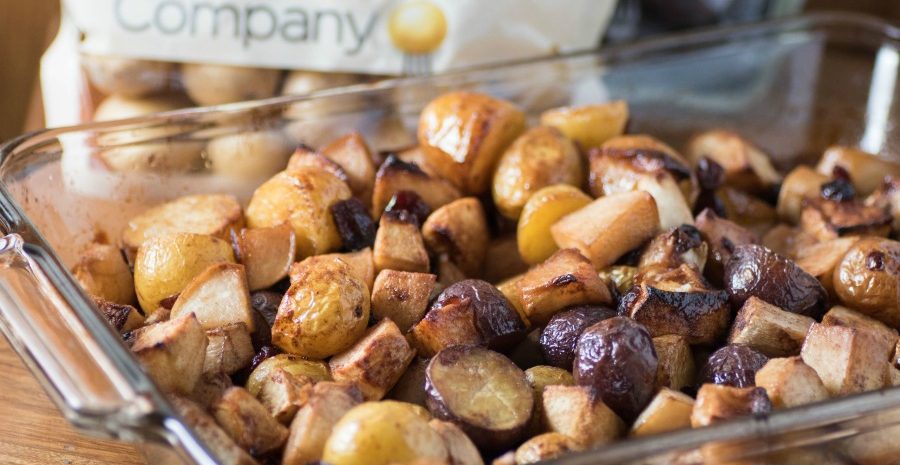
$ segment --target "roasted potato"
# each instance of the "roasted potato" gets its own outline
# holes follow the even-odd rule
[[[523,273],[528,269],[529,265],[524,261],[519,252],[516,237],[514,236],[506,236],[491,241],[487,248],[482,269],[480,273],[483,279],[491,283],[498,283],[512,276]]]
[[[305,167],[300,169],[283,171],[271,178],[256,189],[246,209],[247,222],[250,228],[272,227],[288,222],[295,232],[298,258],[335,251],[341,246],[341,241],[333,221],[329,208],[333,203],[350,198],[351,192],[346,184],[327,171],[310,167]]]
[[[653,238],[640,255],[637,267],[642,268],[653,266],[658,266],[666,268],[676,268],[685,263],[703,272],[707,259],[708,245],[701,236],[700,231],[694,226],[685,224],[677,227],[671,228]]]
[[[334,427],[351,409],[362,402],[361,393],[353,386],[328,382],[319,383],[313,388],[308,401],[300,410],[291,422],[289,436],[285,444],[282,465],[304,465],[321,460],[325,449],[326,443],[331,435]]]
[[[802,269],[819,280],[828,293],[830,297],[835,297],[834,284],[834,270],[852,246],[858,241],[858,237],[844,237],[823,242],[799,249],[796,253],[796,263]]]
[[[551,227],[551,234],[557,245],[562,248],[575,248],[591,260],[595,269],[601,269],[613,264],[617,259],[629,251],[641,245],[659,230],[660,224],[656,213],[658,205],[651,195],[642,191],[637,191],[611,195],[599,198],[588,205],[563,217]]]
[[[573,369],[573,373],[576,383],[583,386],[592,386],[604,403],[626,421],[633,421],[650,401],[655,391],[655,383],[657,375],[658,361],[652,339],[644,327],[630,319],[623,317],[614,317],[599,322],[587,328],[578,339]]]
[[[286,352],[314,359],[322,359],[346,350],[363,335],[369,319],[370,307],[369,291],[365,283],[355,276],[347,263],[337,258],[316,261],[316,266],[309,266],[302,270],[292,283],[281,304],[272,331],[272,342]]]
[[[220,372],[230,375],[249,365],[255,355],[248,330],[244,323],[238,322],[225,325],[206,331],[208,342],[203,370],[204,375],[210,375]]]
[[[827,175],[819,173],[807,166],[801,165],[793,169],[783,180],[777,202],[777,212],[781,219],[797,225],[800,220],[801,212],[803,204],[807,199],[819,197],[822,185],[830,179],[831,172]]]
[[[289,140],[280,130],[275,129],[258,130],[222,135],[211,140],[207,143],[205,152],[209,170],[213,173],[228,178],[260,182],[283,170],[293,150]]]
[[[128,305],[136,303],[133,276],[120,250],[114,246],[93,242],[82,250],[77,263],[72,269],[72,274],[85,291],[89,294],[110,302]]]
[[[706,157],[716,162],[724,169],[725,183],[739,189],[755,193],[764,193],[773,186],[781,182],[782,177],[774,168],[768,155],[738,134],[724,130],[710,130],[695,136],[688,142],[685,152],[689,160],[696,166],[701,157]]]
[[[592,203],[590,197],[576,187],[565,185],[556,185],[543,188],[534,193],[525,204],[519,217],[517,229],[517,244],[520,255],[525,262],[532,265],[540,263],[552,255],[558,248],[551,234],[551,227],[561,218]]]
[[[761,238],[760,244],[769,249],[788,258],[795,259],[799,254],[801,250],[805,250],[819,243],[815,237],[803,231],[798,227],[792,227],[785,224],[778,224],[765,233]]]
[[[107,301],[100,298],[94,297],[94,301],[100,311],[113,328],[122,334],[139,328],[145,325],[145,319],[142,313],[137,309],[130,305],[125,305]]]
[[[292,375],[305,377],[313,382],[326,381],[332,380],[330,372],[327,364],[320,361],[307,360],[299,356],[287,354],[279,354],[268,358],[257,365],[250,374],[245,387],[249,392],[255,396],[259,395],[267,379],[274,370],[281,369]]]
[[[574,385],[574,379],[571,373],[564,369],[556,367],[544,365],[536,365],[525,370],[526,379],[531,387],[533,392],[534,402],[534,408],[528,433],[528,435],[535,435],[546,431],[546,425],[544,425],[543,410],[543,391],[546,386],[559,385],[570,386]]]
[[[766,364],[769,359],[764,354],[748,346],[731,344],[724,346],[715,351],[711,354],[698,374],[698,384],[706,383],[720,385],[726,385],[741,388],[754,386],[756,372]]]
[[[816,371],[830,395],[836,396],[878,389],[884,386],[884,365],[889,359],[894,347],[892,343],[888,343],[874,331],[857,327],[829,325],[814,323],[809,329],[801,351],[802,360]]]
[[[890,176],[896,179],[900,177],[900,163],[882,158],[855,148],[839,146],[832,146],[825,151],[815,169],[820,173],[827,176],[832,176],[836,167],[842,168],[849,176],[857,190],[863,195],[867,195],[877,189],[881,184],[885,177]]]
[[[306,405],[313,391],[315,381],[302,374],[292,374],[284,368],[275,368],[270,371],[261,384],[259,391],[256,396],[259,400],[268,410],[272,416],[282,424],[289,425],[299,409]]]
[[[834,269],[833,282],[835,293],[842,303],[881,321],[895,328],[900,328],[900,242],[881,238],[863,238],[850,248]]]
[[[206,374],[202,375],[196,384],[192,393],[190,399],[202,407],[207,410],[222,396],[227,389],[234,386],[230,376],[221,372],[211,374]]]
[[[337,139],[321,149],[322,154],[339,165],[347,175],[347,182],[354,195],[368,205],[372,196],[376,171],[371,151],[360,133],[354,132]]]
[[[695,219],[695,226],[700,231],[701,237],[708,246],[705,268],[702,268],[706,277],[714,284],[718,286],[722,286],[725,264],[730,260],[734,246],[748,244],[757,244],[761,241],[756,234],[733,222],[720,217],[712,210],[707,208],[700,212]]]
[[[518,465],[530,464],[561,457],[571,452],[582,450],[582,448],[573,440],[564,434],[553,432],[536,435],[525,442],[516,449],[515,456],[515,463]]]
[[[378,275],[375,280],[371,295],[372,315],[378,319],[389,318],[395,323],[402,333],[405,333],[423,318],[428,310],[429,301],[435,288],[437,278],[434,274],[420,273],[414,273],[391,270],[383,270]]]
[[[247,332],[254,332],[255,324],[246,277],[243,266],[230,263],[220,263],[211,265],[191,280],[178,296],[171,310],[171,319],[185,314],[194,313],[206,331],[237,323],[243,323]]]
[[[176,396],[170,396],[169,400],[177,413],[218,459],[222,465],[254,465],[258,464],[249,454],[235,443],[231,438],[215,421],[206,411],[190,400]]]
[[[131,349],[143,367],[161,390],[187,396],[191,395],[203,371],[205,354],[208,341],[201,325],[193,314],[187,314],[181,317],[141,328],[135,332]]]
[[[756,297],[750,297],[739,310],[732,326],[728,340],[730,344],[746,345],[755,349],[768,357],[784,357],[798,354],[808,330],[815,320],[807,316],[787,312]]]
[[[777,409],[782,408],[787,408],[820,401],[828,399],[829,394],[815,370],[804,363],[800,357],[796,357],[770,359],[756,374],[755,379],[756,385],[765,389],[773,407]]]
[[[529,424],[533,408],[533,395],[524,373],[504,356],[480,347],[468,346],[454,346],[441,351],[430,362],[426,371],[427,406],[436,418],[452,422],[460,426],[479,447],[490,450],[501,450],[514,444],[519,440]],[[491,411],[491,415],[483,414]]]
[[[363,394],[366,400],[380,400],[396,383],[403,374],[414,357],[415,353],[395,323],[387,317],[368,330],[366,334],[347,350],[332,357],[328,362],[332,376],[337,381],[356,384]]]
[[[288,438],[288,430],[271,416],[266,408],[248,392],[244,389],[239,387],[231,387],[226,390],[221,397],[211,406],[211,412],[217,422],[236,443],[253,455],[262,455],[280,448]]]
[[[421,357],[415,357],[403,374],[388,394],[387,398],[425,407],[426,403],[425,381],[426,369],[430,359]]]
[[[730,187],[721,187],[715,191],[716,202],[721,206],[723,216],[748,229],[759,235],[763,234],[777,222],[776,210],[768,203],[762,199]]]
[[[658,366],[655,385],[658,389],[667,388],[674,390],[681,390],[695,385],[696,369],[691,347],[683,336],[671,335],[653,337],[653,343],[658,359]]]
[[[375,180],[372,203],[372,213],[375,218],[380,217],[393,198],[401,192],[412,192],[418,195],[425,204],[432,210],[436,209],[461,197],[459,190],[446,180],[424,171],[419,165],[401,160],[395,156],[389,156],[377,171]]]
[[[893,345],[900,343],[897,330],[887,326],[881,322],[856,311],[840,306],[833,306],[822,318],[821,323],[825,325],[849,327],[867,331],[871,333],[881,340],[879,346]]]
[[[281,77],[281,70],[198,63],[183,63],[180,68],[181,81],[189,97],[200,106],[216,105],[247,100],[253,100],[275,96]]]
[[[625,429],[625,425],[620,417],[605,404],[596,390],[587,386],[550,385],[543,390],[543,403],[542,410],[544,422],[549,432],[555,432],[567,436],[581,448],[592,448],[612,441],[622,435]]]
[[[537,126],[526,131],[515,140],[499,159],[493,178],[492,195],[498,210],[503,216],[513,220],[518,219],[525,204],[534,193],[544,187],[560,184],[564,184],[579,187],[583,184],[585,176],[582,158],[573,142],[555,128],[544,126]]]
[[[586,328],[600,321],[616,316],[616,312],[611,309],[597,305],[579,305],[567,309],[554,315],[542,330],[539,342],[544,359],[552,366],[571,371],[573,364],[577,339]]]
[[[245,224],[240,205],[235,197],[224,195],[189,195],[154,207],[131,219],[126,226],[122,234],[122,244],[127,256],[133,258],[138,248],[149,239],[173,233],[189,233],[211,235],[228,241],[232,230],[238,230]]]
[[[433,419],[429,422],[429,426],[438,433],[443,440],[448,452],[450,465],[483,465],[484,463],[480,453],[474,444],[464,432],[458,427],[454,423]]]
[[[337,258],[342,260],[349,265],[353,274],[359,279],[366,284],[368,289],[374,289],[374,282],[376,277],[374,260],[371,248],[365,248],[355,252],[340,253],[319,255],[316,258],[307,258],[307,260],[324,260],[333,258]],[[289,274],[291,282],[302,273],[303,267],[299,263],[295,263],[291,267]]]
[[[756,387],[747,387],[743,388],[714,384],[704,384],[699,388],[691,415],[691,424],[694,428],[711,425],[722,421],[746,415],[763,415],[771,412],[772,405],[764,389]]]
[[[322,153],[304,145],[300,145],[294,151],[290,157],[287,164],[287,170],[293,170],[302,169],[305,167],[321,169],[330,173],[345,183],[349,180],[347,173],[335,162],[324,156]]]
[[[892,218],[887,209],[877,206],[868,206],[858,200],[846,200],[840,201],[821,198],[814,198],[805,200],[801,213],[800,228],[823,242],[845,236],[869,235],[886,237],[890,234]]]
[[[694,399],[678,391],[663,387],[633,423],[630,434],[634,436],[644,436],[691,427],[691,415],[694,405]]]
[[[254,291],[270,287],[286,276],[294,260],[296,248],[296,239],[294,231],[289,224],[282,224],[277,226],[252,229],[243,229],[238,232],[232,232],[232,244],[234,248],[239,262],[244,265],[248,283],[249,290]]]
[[[486,217],[480,202],[475,197],[466,197],[447,204],[437,209],[429,216],[422,226],[422,235],[429,250],[436,254],[446,254],[466,275],[471,276],[477,275],[481,270],[490,238]]]
[[[375,268],[378,273],[386,269],[410,272],[427,273],[430,268],[430,261],[422,235],[415,219],[404,211],[382,215],[376,236],[373,251],[373,257]]]
[[[134,264],[134,285],[139,303],[146,314],[150,315],[160,307],[160,302],[178,294],[211,265],[234,262],[233,250],[228,242],[210,235],[187,233],[167,233],[152,238],[143,243],[137,252]]]
[[[585,150],[599,147],[608,140],[624,133],[629,117],[629,110],[627,102],[619,100],[604,103],[571,107],[561,107],[545,111],[541,114],[540,123],[545,126],[555,127],[569,138],[574,140]]]
[[[487,95],[468,92],[449,92],[431,101],[421,112],[418,129],[418,140],[428,160],[428,165],[467,194],[478,195],[488,190],[495,165],[505,148],[524,130],[525,116],[521,110],[506,101],[495,99]]]
[[[419,459],[432,459],[446,463],[450,456],[441,436],[429,426],[428,414],[421,407],[396,401],[365,402],[351,409],[334,426],[333,431],[326,442],[322,459],[326,463],[334,465],[385,465],[410,462]]]

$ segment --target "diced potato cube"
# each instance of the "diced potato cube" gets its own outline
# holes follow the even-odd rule
[[[706,426],[726,420],[747,415],[760,415],[770,413],[772,406],[764,388],[754,387],[739,388],[725,385],[709,384],[703,384],[698,391],[691,415],[691,424],[694,428]]]
[[[756,385],[765,389],[771,401],[774,408],[787,408],[820,401],[827,399],[829,394],[815,370],[805,364],[800,357],[791,357],[787,358],[772,358],[756,374]]]
[[[619,437],[625,429],[625,424],[600,398],[590,387],[582,386],[569,386],[555,385],[545,387],[543,394],[543,410],[544,420],[550,432],[556,432],[566,435],[581,447],[593,447],[610,442]]]
[[[816,371],[829,393],[833,396],[862,392],[881,388],[884,384],[884,364],[888,361],[894,346],[885,344],[884,339],[879,337],[874,331],[844,326],[837,326],[814,323],[809,329],[801,351],[802,360]]]
[[[216,423],[214,419],[201,408],[189,400],[173,395],[169,400],[178,414],[184,419],[185,423],[190,427],[216,457],[222,465],[259,465],[244,449],[237,445],[225,431]]]
[[[414,357],[415,353],[395,323],[387,317],[368,330],[366,334],[349,349],[331,358],[329,364],[333,378],[337,381],[352,382],[358,386],[367,400],[380,400],[396,383],[403,374]]]
[[[209,342],[207,346],[203,371],[204,375],[220,372],[230,375],[249,365],[255,353],[249,333],[244,323],[239,322],[222,326],[211,330],[207,330],[207,337]]]
[[[653,342],[658,358],[658,365],[656,383],[656,388],[669,388],[673,390],[680,390],[686,387],[694,385],[696,370],[691,348],[685,337],[676,335],[666,335],[653,338]]]
[[[78,261],[72,270],[72,274],[85,291],[89,294],[117,304],[135,304],[136,300],[133,276],[119,248],[106,244],[90,243],[81,253]]]
[[[299,409],[305,405],[312,390],[315,381],[301,374],[293,374],[282,368],[276,368],[271,370],[262,382],[257,397],[273,416],[282,424],[289,424]]]
[[[405,219],[388,213],[382,216],[376,236],[373,256],[375,267],[378,272],[387,269],[402,271],[426,273],[429,271],[429,259],[422,236],[415,221]]]
[[[631,429],[631,435],[638,436],[651,435],[683,428],[689,428],[691,424],[691,415],[694,404],[694,399],[678,391],[666,388],[662,388],[635,421]]]
[[[197,276],[185,287],[176,300],[171,312],[171,318],[177,318],[182,315],[190,313],[195,314],[205,330],[214,329],[237,323],[243,323],[249,332],[254,331],[255,327],[246,276],[243,266],[229,263],[220,263],[209,267]]]
[[[289,436],[284,449],[282,465],[305,465],[322,459],[325,444],[335,424],[353,407],[362,401],[362,394],[354,387],[339,383],[327,382],[320,382],[313,388],[313,392],[307,403],[297,414],[291,424]]]
[[[211,411],[217,422],[234,440],[237,444],[254,455],[261,455],[279,448],[284,444],[288,435],[288,430],[271,416],[266,408],[244,388],[238,387],[230,387],[219,400],[212,405]]]
[[[410,328],[421,320],[427,312],[429,301],[434,290],[437,277],[431,274],[423,273],[414,273],[391,270],[384,270],[376,277],[371,299],[372,312],[376,319],[389,318],[394,321],[402,333],[406,333]]]
[[[732,344],[741,344],[750,346],[769,357],[780,357],[798,355],[809,327],[815,322],[812,318],[799,314],[787,312],[756,297],[750,297],[739,310],[729,336],[728,342]]]
[[[452,202],[437,209],[430,215],[422,226],[422,235],[427,246],[431,251],[437,254],[446,254],[465,274],[470,276],[478,274],[481,270],[490,237],[484,210],[479,200],[473,197],[466,197]]]
[[[203,371],[205,353],[208,342],[206,334],[194,314],[185,314],[183,316],[142,328],[136,331],[132,350],[150,376],[163,391],[187,395],[191,394]]]

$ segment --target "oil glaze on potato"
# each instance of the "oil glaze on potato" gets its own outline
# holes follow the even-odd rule
[[[528,130],[518,137],[500,158],[493,179],[492,193],[495,204],[502,215],[511,219],[518,219],[522,209],[532,194],[544,187],[559,184],[566,184],[578,187],[583,183],[584,171],[582,158],[574,144],[557,129],[545,126],[539,126]]]
[[[804,271],[792,261],[762,246],[749,244],[735,247],[731,258],[725,268],[724,282],[731,297],[732,306],[741,306],[750,296],[755,296],[786,311],[817,318],[824,312],[827,301],[827,292],[818,280]]]
[[[272,342],[286,352],[314,359],[322,359],[341,352],[348,348],[362,336],[368,323],[370,308],[370,300],[368,286],[353,274],[349,266],[340,259],[323,260],[316,267],[309,267],[292,283],[279,308],[275,323],[272,328]]]
[[[623,317],[614,317],[595,324],[587,328],[578,339],[573,370],[576,384],[594,387],[605,404],[627,421],[632,421],[650,401],[655,391],[658,361],[652,339],[644,327],[630,319]]]
[[[625,132],[626,127],[629,117],[629,110],[627,102],[620,100],[610,102],[572,107],[562,107],[548,110],[541,114],[540,120],[541,124],[559,129],[563,134],[579,143],[584,150],[600,147],[604,142]]]
[[[713,353],[699,372],[699,382],[732,386],[740,388],[755,386],[755,374],[767,363],[768,358],[758,351],[748,346],[738,345],[726,345]]]
[[[486,95],[468,92],[453,92],[444,94],[431,101],[421,112],[418,130],[418,139],[423,148],[431,166],[443,177],[468,194],[481,194],[488,190],[495,165],[503,150],[522,132],[525,122],[525,114],[512,104]]]
[[[555,367],[571,370],[574,359],[577,339],[586,328],[600,321],[617,316],[614,310],[602,306],[582,305],[570,308],[554,315],[541,332],[540,343],[542,353],[547,363]]]
[[[525,325],[512,305],[499,290],[485,281],[470,279],[458,282],[448,287],[436,297],[430,311],[439,311],[444,306],[450,304],[462,304],[471,307],[474,318],[474,324],[481,338],[490,350],[507,351],[520,342],[525,336]]]
[[[576,187],[562,184],[546,187],[534,193],[523,207],[517,226],[517,246],[522,259],[527,263],[532,265],[540,263],[552,255],[558,248],[551,234],[551,227],[561,218],[591,203],[591,198],[586,194]]]
[[[900,328],[900,242],[881,238],[864,238],[850,249],[834,270],[833,283],[836,295],[843,303],[861,312],[879,320],[895,328]]]
[[[525,431],[531,417],[533,408],[533,395],[524,373],[504,356],[486,349],[470,346],[456,346],[442,350],[431,361],[426,372],[427,407],[437,418],[455,423],[462,428],[479,447],[490,450],[502,450],[516,443]],[[491,415],[483,414],[491,411]]]
[[[728,304],[728,294],[724,291],[714,291],[687,286],[672,287],[660,285],[655,286],[643,284],[634,286],[620,300],[619,313],[630,317],[647,328],[652,336],[677,335],[684,336],[692,344],[712,344],[727,331],[731,316],[731,310]]]

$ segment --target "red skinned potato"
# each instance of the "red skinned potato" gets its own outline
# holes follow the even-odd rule
[[[529,424],[533,409],[533,394],[524,372],[503,355],[479,347],[469,346],[454,346],[441,351],[430,362],[426,371],[427,406],[436,418],[458,424],[482,450],[503,450],[518,442]]]
[[[644,327],[630,319],[623,317],[613,317],[590,326],[582,333],[577,342],[573,372],[577,385],[593,386],[604,403],[625,420],[630,422],[636,418],[654,395],[658,361],[652,339]]]
[[[712,210],[708,208],[700,212],[695,219],[695,226],[700,232],[703,239],[709,246],[704,274],[712,283],[721,286],[723,278],[725,264],[729,261],[734,247],[738,245],[759,243],[759,237],[754,233],[736,223],[720,217]]]
[[[760,245],[747,244],[735,247],[733,255],[725,267],[724,281],[734,308],[740,307],[750,296],[755,296],[786,311],[816,318],[824,312],[827,302],[827,292],[817,279],[804,271],[792,261]]]
[[[768,358],[760,352],[748,346],[738,345],[727,345],[713,352],[699,373],[699,383],[707,383],[732,386],[740,388],[755,386],[755,374],[767,363]]]
[[[586,328],[600,321],[616,316],[616,311],[605,307],[589,305],[571,307],[553,316],[542,331],[539,341],[544,358],[550,366],[571,370],[575,355],[575,349],[578,338]]]

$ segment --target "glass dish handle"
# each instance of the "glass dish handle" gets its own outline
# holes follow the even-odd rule
[[[134,389],[134,381],[149,382],[143,373],[137,373],[124,362],[128,354],[120,339],[98,313],[89,307],[75,308],[56,290],[80,292],[72,281],[65,276],[53,276],[46,271],[53,267],[42,266],[55,258],[34,247],[30,247],[19,234],[10,234],[0,238],[0,328],[66,417],[78,427],[97,434],[126,440],[147,439],[147,422],[154,409],[153,398]]]

